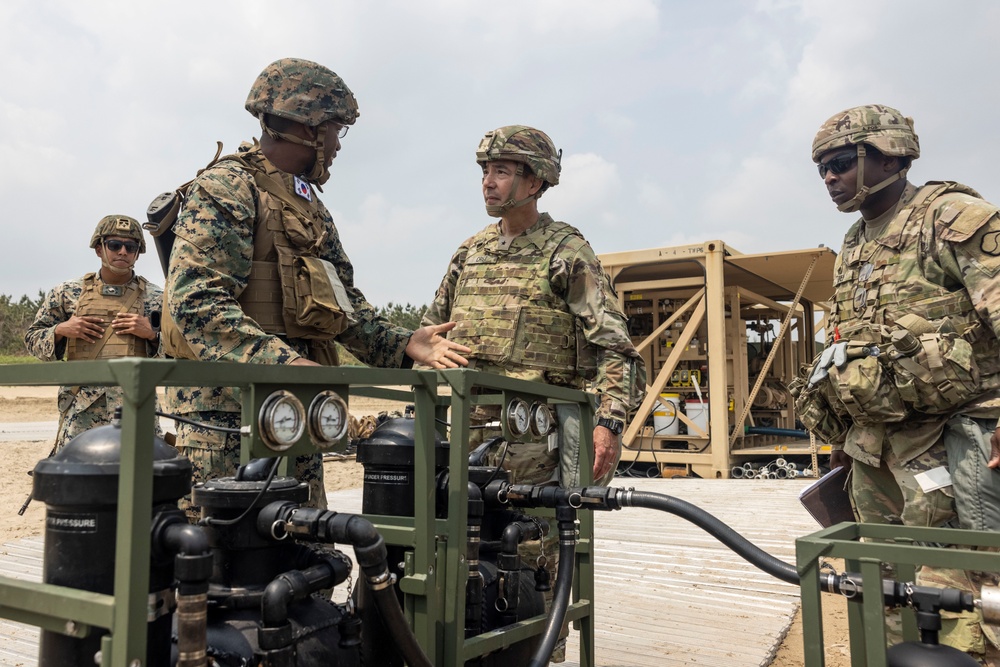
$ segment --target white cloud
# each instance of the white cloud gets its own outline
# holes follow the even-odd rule
[[[187,180],[212,157],[217,138],[230,150],[259,131],[242,106],[251,82],[268,62],[289,55],[319,60],[342,75],[359,99],[361,118],[348,135],[323,199],[334,212],[361,286],[373,301],[427,302],[457,244],[490,221],[483,209],[473,151],[485,131],[522,122],[546,130],[565,152],[562,182],[541,200],[542,208],[580,228],[600,253],[720,238],[744,252],[838,243],[851,219],[831,207],[809,157],[809,145],[820,122],[842,108],[878,100],[914,116],[925,154],[910,173],[915,178],[958,178],[991,197],[1000,197],[995,159],[1000,137],[993,130],[992,111],[1000,100],[991,71],[1000,4],[975,2],[948,5],[922,0],[895,3],[846,0],[835,7],[819,0],[689,3],[643,0],[513,0],[501,7],[459,0],[299,3],[278,14],[265,0],[178,1],[170,5],[104,0],[86,2],[13,0],[0,4],[0,123],[0,191],[7,237],[0,247],[1,293],[28,295],[94,268],[86,243],[97,219],[114,210],[141,217],[152,197]],[[154,281],[162,276],[151,253],[139,265]],[[41,228],[50,242],[24,251]]]

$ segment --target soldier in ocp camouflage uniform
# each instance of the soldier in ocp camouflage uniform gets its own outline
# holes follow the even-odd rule
[[[451,323],[409,331],[380,318],[353,281],[353,270],[329,212],[315,192],[329,177],[329,168],[341,147],[340,140],[359,116],[355,98],[342,79],[329,69],[308,60],[284,58],[269,65],[255,80],[244,107],[259,120],[263,132],[260,141],[242,145],[238,153],[221,159],[202,172],[192,184],[173,230],[176,236],[169,263],[164,335],[168,353],[178,358],[269,364],[313,365],[337,363],[332,341],[337,340],[366,364],[382,367],[410,367],[415,360],[439,369],[465,365],[464,348],[439,335],[453,328]],[[178,448],[192,460],[195,482],[235,474],[239,459],[239,436],[193,426],[178,426]],[[189,387],[176,390],[173,409],[201,422],[230,429],[240,426],[239,390],[225,387]],[[312,506],[326,508],[320,455],[298,459],[295,477],[309,483]]]
[[[142,230],[135,218],[121,215],[109,215],[100,220],[89,243],[101,261],[101,270],[60,284],[47,293],[25,335],[25,344],[30,354],[44,361],[108,359],[130,356],[161,356],[159,322],[162,305],[162,289],[134,273],[132,266],[145,248]],[[88,429],[110,423],[116,408],[122,405],[121,387],[64,386],[59,389],[58,404],[60,416],[55,445],[58,450],[68,441]],[[157,435],[162,435],[157,423]]]
[[[1000,464],[1000,284],[1000,218],[997,207],[983,200],[973,189],[953,182],[932,182],[916,187],[905,179],[911,161],[919,157],[919,144],[912,120],[886,105],[865,105],[840,112],[823,124],[813,142],[812,155],[832,199],[841,211],[861,213],[862,218],[849,229],[835,267],[835,303],[830,329],[836,342],[878,343],[884,356],[876,363],[870,358],[854,359],[836,372],[841,379],[833,393],[843,399],[848,428],[842,442],[834,443],[831,465],[852,465],[851,492],[861,521],[927,526],[955,525],[967,529],[1000,531],[1000,472],[992,469]],[[978,613],[947,616],[940,641],[970,653],[985,664],[997,664],[997,628],[983,624]],[[923,569],[921,582],[977,591],[984,574]],[[950,473],[950,483],[936,490],[916,477],[925,472]],[[867,372],[852,373],[852,369],[888,370],[878,382]],[[870,380],[876,388],[868,393],[854,389]]]
[[[454,256],[422,323],[458,322],[450,338],[471,348],[470,367],[481,371],[579,389],[592,380],[599,399],[593,436],[594,457],[593,478],[604,485],[612,478],[620,455],[620,439],[628,411],[640,402],[645,389],[644,365],[628,334],[625,319],[611,284],[592,248],[577,229],[538,211],[537,200],[546,189],[559,183],[561,155],[545,132],[518,125],[502,127],[486,134],[477,151],[487,215],[501,218],[461,244]],[[580,416],[576,406],[557,405],[558,432],[548,443],[507,443],[490,457],[494,465],[502,460],[514,483],[579,485]],[[552,575],[558,565],[554,525],[545,542],[546,568]],[[533,566],[538,544],[531,550],[521,550]],[[500,415],[482,409],[480,423]],[[552,661],[562,661],[564,649],[559,646]]]

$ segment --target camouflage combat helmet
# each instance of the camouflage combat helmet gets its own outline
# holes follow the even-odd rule
[[[819,163],[822,155],[830,151],[847,146],[857,146],[858,157],[857,192],[853,198],[837,207],[843,212],[857,211],[866,197],[905,177],[909,167],[910,160],[919,158],[920,153],[918,137],[914,131],[912,118],[903,116],[898,110],[884,105],[864,105],[845,110],[834,115],[823,124],[814,139],[812,146],[812,161]],[[910,158],[899,172],[871,187],[864,186],[865,145],[872,146],[884,155],[903,158]]]
[[[519,167],[516,173],[514,184],[511,191],[511,199],[498,206],[487,205],[487,213],[495,217],[502,215],[507,211],[540,197],[547,188],[558,184],[561,168],[561,150],[557,150],[553,142],[548,135],[537,129],[522,125],[503,126],[487,133],[481,141],[476,152],[477,161],[480,165],[497,160],[506,160],[529,166],[534,175],[543,181],[543,185],[535,195],[520,201],[513,201],[513,194],[523,173],[523,169]]]
[[[259,74],[251,89],[244,107],[257,118],[262,114],[270,114],[314,127],[331,120],[347,125],[353,124],[359,115],[356,99],[351,91],[337,74],[322,65],[306,60],[294,58],[284,58],[270,64]]]
[[[912,118],[904,117],[898,110],[882,105],[865,105],[845,110],[828,119],[819,130],[812,144],[812,160],[819,163],[820,156],[826,152],[844,146],[867,144],[890,156],[918,158],[920,154],[918,137],[914,131]]]
[[[133,239],[139,243],[139,254],[144,253],[146,249],[141,226],[136,219],[123,215],[109,215],[102,218],[97,225],[91,239],[89,248],[97,248],[103,238],[113,236]]]
[[[312,183],[322,184],[330,177],[325,162],[326,122],[333,121],[345,126],[354,125],[359,115],[358,106],[354,95],[339,76],[328,68],[311,61],[294,58],[283,58],[267,66],[256,79],[247,98],[245,109],[259,119],[263,131],[271,137],[314,148],[317,155],[311,171],[303,176]],[[279,132],[267,126],[265,118],[268,114],[319,129],[315,140],[310,141],[287,133]]]

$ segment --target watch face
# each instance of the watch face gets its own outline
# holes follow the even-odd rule
[[[528,404],[522,399],[514,398],[508,405],[506,411],[506,423],[513,436],[522,436],[528,432],[530,424],[530,412]]]
[[[555,418],[551,407],[546,404],[540,403],[535,403],[531,409],[531,431],[534,436],[541,437],[548,435],[555,429]]]
[[[281,390],[273,393],[266,398],[262,405],[259,417],[261,437],[270,448],[279,451],[286,450],[296,443],[305,431],[305,411],[299,399],[289,392]]]
[[[321,445],[331,445],[342,439],[347,432],[349,423],[349,413],[345,401],[336,393],[330,390],[326,390],[317,395],[310,404],[309,413],[309,421],[310,433],[314,441]]]

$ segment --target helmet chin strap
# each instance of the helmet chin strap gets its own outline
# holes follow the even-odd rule
[[[500,205],[486,205],[487,214],[492,217],[501,217],[511,210],[525,205],[537,198],[537,194],[526,197],[520,200],[514,200],[514,194],[518,187],[523,176],[524,168],[523,164],[518,163],[512,185],[509,198]]]
[[[104,246],[102,238],[100,245],[102,266],[116,275],[122,276],[120,275],[130,274],[134,265],[134,261],[128,268],[124,268],[113,266],[108,258],[108,249]]]
[[[864,144],[858,144],[858,152],[857,191],[854,197],[850,200],[838,206],[838,210],[842,212],[856,212],[860,209],[861,205],[868,196],[883,189],[893,183],[904,178],[910,166],[908,166],[877,184],[871,187],[864,186],[864,171],[866,151]]]
[[[281,140],[315,149],[315,159],[309,172],[301,175],[304,179],[315,185],[320,192],[322,192],[322,184],[326,183],[331,175],[326,165],[325,152],[325,146],[327,131],[326,123],[321,124],[316,129],[318,137],[314,140],[303,139],[291,134],[279,132],[267,126],[263,114],[259,118],[262,131],[273,139]]]

